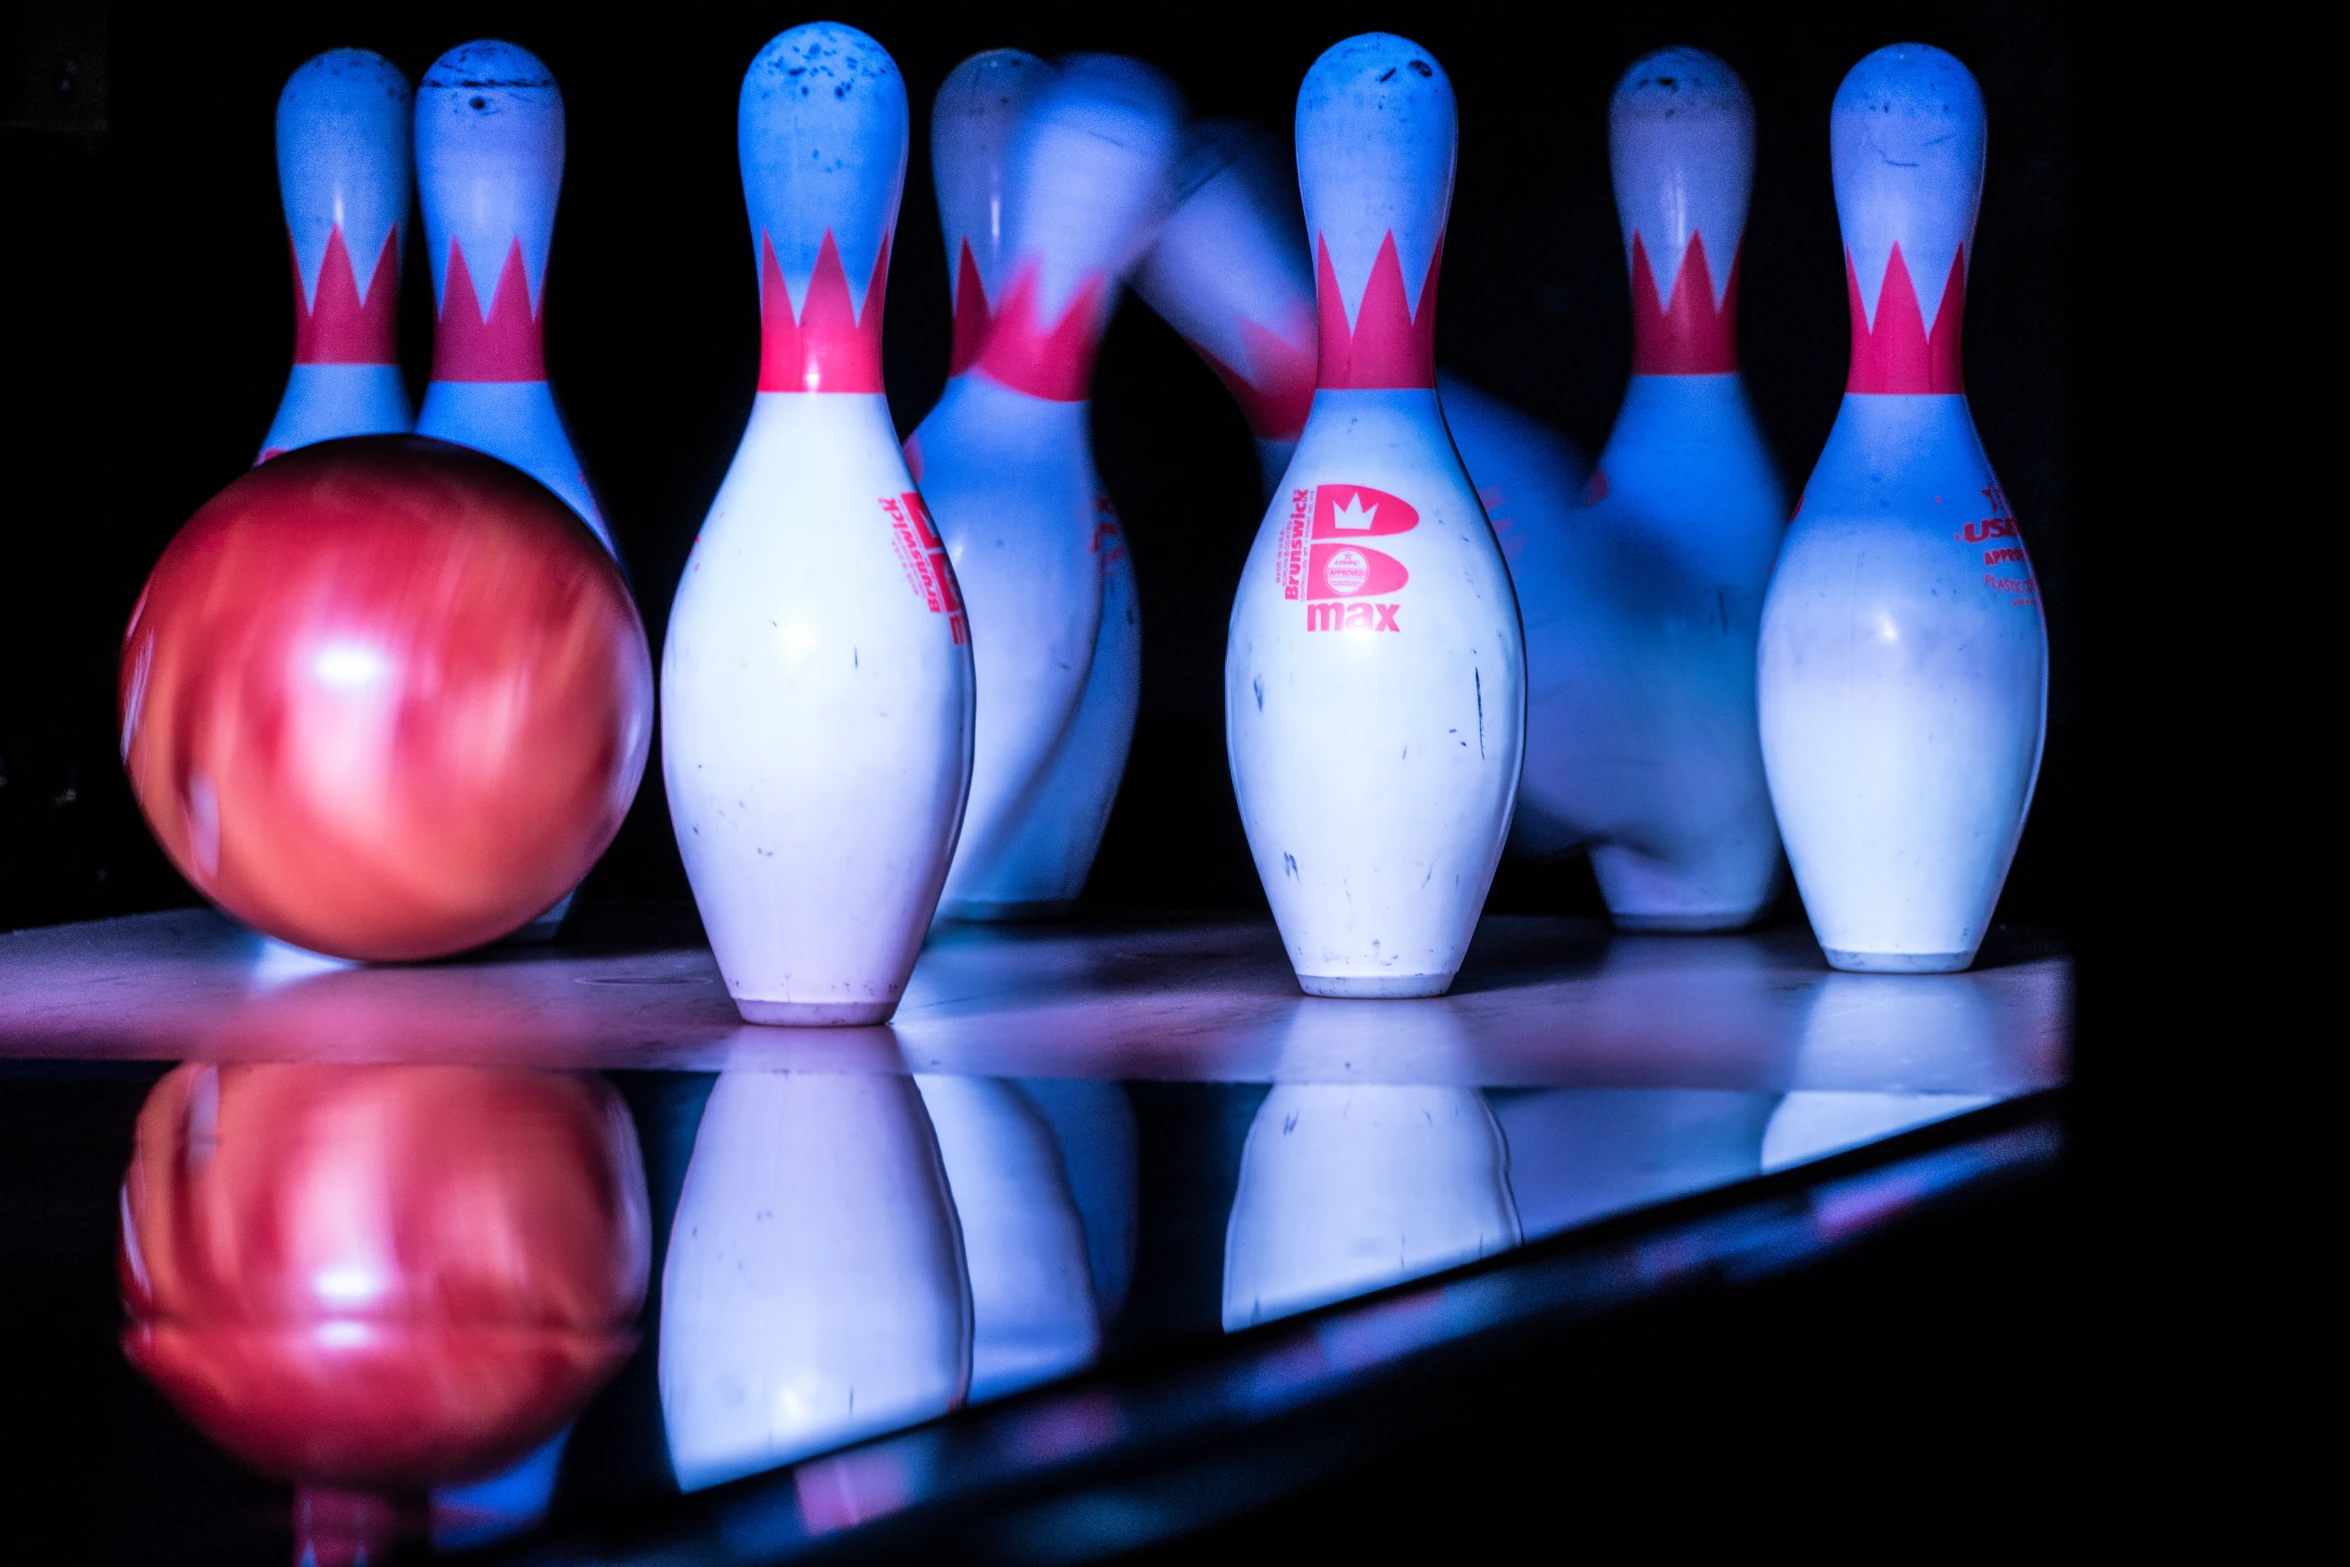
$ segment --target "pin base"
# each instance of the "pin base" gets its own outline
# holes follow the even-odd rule
[[[1911,953],[1863,952],[1822,948],[1830,968],[1848,972],[1909,973],[1945,973],[1962,971],[1970,967],[1976,954],[1973,950],[1951,953]]]
[[[1692,934],[1733,932],[1745,929],[1754,923],[1761,910],[1711,913],[1636,914],[1626,913],[1610,913],[1611,922],[1617,930],[1627,933],[1677,933]]]
[[[736,997],[735,1004],[739,1014],[746,1022],[769,1026],[826,1027],[872,1026],[886,1022],[895,1012],[897,1001],[802,1003],[758,1000]]]
[[[1072,898],[1021,901],[996,901],[958,900],[941,904],[938,918],[946,920],[977,923],[1027,923],[1051,921],[1066,918],[1076,906]]]
[[[1448,990],[1455,976],[1448,973],[1405,976],[1336,976],[1296,975],[1300,988],[1309,995],[1332,998],[1367,999],[1406,999],[1438,997]]]

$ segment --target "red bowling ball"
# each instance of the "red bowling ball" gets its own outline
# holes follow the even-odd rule
[[[158,561],[127,629],[118,684],[125,764],[148,821],[174,863],[209,898],[250,925],[305,948],[363,960],[418,960],[476,947],[523,926],[579,882],[617,833],[644,771],[654,710],[651,664],[643,626],[617,567],[560,499],[517,470],[458,445],[392,435],[321,443],[274,459],[237,479],[191,518]]]

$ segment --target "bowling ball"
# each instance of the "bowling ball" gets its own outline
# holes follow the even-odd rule
[[[238,478],[194,515],[157,562],[126,631],[118,685],[125,768],[152,829],[177,867],[210,899],[248,924],[304,948],[362,960],[416,960],[455,952],[502,937],[550,907],[584,876],[618,831],[646,765],[654,697],[644,628],[618,569],[578,518],[551,492],[514,468],[463,447],[419,437],[388,435],[322,443],[276,458]]]
[[[477,1067],[334,1066],[310,1064],[184,1065],[163,1078],[142,1108],[123,1189],[119,1258],[127,1357],[207,1436],[267,1475],[372,1493],[410,1491],[495,1473],[558,1431],[632,1352],[649,1270],[649,1219],[641,1157],[627,1112],[609,1086],[591,1075]]]

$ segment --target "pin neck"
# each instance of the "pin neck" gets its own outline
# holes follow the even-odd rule
[[[305,289],[300,257],[290,230],[288,236],[294,295],[296,364],[397,365],[397,318],[400,266],[400,229],[394,223],[374,261],[364,292],[340,223],[331,229],[314,291]]]
[[[511,240],[484,307],[471,266],[459,242],[452,236],[436,324],[432,379],[441,382],[532,382],[545,380],[541,313],[544,300],[544,276],[537,302],[532,299],[519,236]]]
[[[1407,296],[1394,233],[1385,234],[1351,323],[1326,239],[1316,234],[1316,289],[1319,331],[1316,388],[1330,390],[1435,389],[1434,323],[1444,239],[1440,235],[1433,249],[1415,314]]]
[[[1057,319],[1048,325],[1041,317],[1042,265],[1031,259],[1021,265],[988,329],[977,366],[991,379],[1027,395],[1054,402],[1080,402],[1090,397],[1090,382],[1103,331],[1116,296],[1116,279],[1104,268],[1087,274],[1070,294]]]
[[[874,394],[884,392],[881,346],[891,233],[883,231],[861,314],[851,296],[844,264],[832,230],[825,230],[814,266],[796,313],[771,240],[764,230],[760,235],[762,349],[759,392]]]
[[[1692,231],[1677,270],[1667,281],[1658,279],[1643,233],[1633,231],[1630,260],[1635,376],[1711,375],[1737,371],[1736,313],[1743,247],[1742,236],[1730,245],[1729,276],[1717,303],[1712,267],[1702,233]]]
[[[1847,392],[1866,394],[1964,394],[1961,353],[1965,284],[1965,248],[1955,251],[1930,329],[1901,247],[1897,242],[1890,251],[1871,320],[1851,252],[1847,250],[1848,305],[1852,332],[1852,352]]]
[[[979,363],[993,324],[993,313],[982,276],[968,238],[961,239],[953,294],[954,312],[949,378],[961,376]]]

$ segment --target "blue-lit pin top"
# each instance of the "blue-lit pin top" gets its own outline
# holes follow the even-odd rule
[[[366,299],[396,227],[407,219],[412,189],[410,128],[411,88],[403,73],[387,59],[363,49],[337,49],[311,58],[293,72],[282,90],[276,113],[277,166],[283,208],[307,307],[316,308],[322,269],[335,231],[340,228],[360,300]],[[384,281],[396,288],[398,263],[396,247]]]
[[[833,237],[853,305],[861,317],[879,256],[897,217],[908,157],[908,103],[904,82],[891,55],[869,35],[845,24],[819,21],[777,35],[756,56],[743,79],[738,120],[738,146],[755,257],[763,234],[771,246],[795,312],[803,311],[826,234]]]
[[[1670,48],[1649,54],[1634,63],[1619,82],[1610,105],[1610,160],[1623,240],[1628,257],[1638,234],[1660,301],[1671,298],[1689,242],[1702,236],[1715,306],[1723,301],[1747,215],[1753,168],[1753,108],[1742,82],[1724,61],[1692,48]]]
[[[1928,332],[1937,324],[1944,292],[1972,238],[1983,184],[1986,150],[1986,116],[1981,90],[1969,70],[1951,54],[1927,44],[1892,45],[1868,55],[1847,74],[1833,102],[1830,133],[1835,194],[1845,245],[1868,321],[1875,322],[1892,251],[1898,245]]]
[[[1044,322],[1058,321],[1078,291],[1121,275],[1150,237],[1169,193],[1169,177],[1181,147],[1186,108],[1180,94],[1166,76],[1137,60],[1107,55],[1074,55],[1064,59],[1019,127],[1012,163],[1007,249],[1015,274],[1034,268],[1038,291],[1032,306]]]
[[[499,40],[479,40],[449,50],[427,70],[417,90],[415,118],[417,177],[438,304],[445,304],[452,245],[461,250],[482,308],[487,312],[511,254],[518,248],[532,316],[540,303],[565,161],[565,110],[560,90],[547,66],[528,50]]]
[[[958,65],[941,86],[934,103],[931,132],[932,172],[950,274],[961,310],[961,252],[967,245],[988,304],[1001,302],[1008,170],[1013,141],[1021,120],[1037,93],[1052,77],[1053,67],[1038,57],[1015,49],[997,49],[975,55]]]
[[[1345,40],[1325,52],[1309,70],[1299,91],[1296,118],[1298,168],[1309,238],[1327,251],[1349,324],[1356,323],[1380,252],[1392,235],[1408,307],[1415,318],[1444,233],[1453,187],[1457,139],[1456,103],[1450,80],[1431,54],[1406,38],[1372,32]]]

